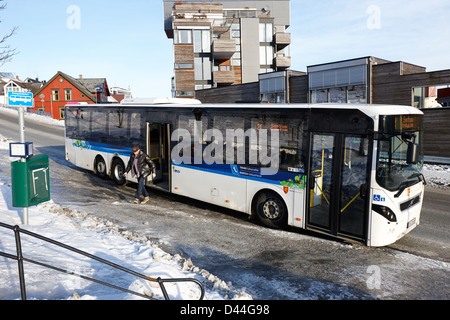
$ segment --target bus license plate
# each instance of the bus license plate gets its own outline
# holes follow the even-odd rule
[[[416,220],[416,218],[414,218],[408,222],[407,225],[407,229],[411,226],[415,224]]]

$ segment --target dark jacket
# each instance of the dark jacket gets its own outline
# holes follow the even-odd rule
[[[149,156],[145,153],[141,151],[140,151],[137,157],[138,157],[138,168],[141,176],[145,178],[147,178],[150,174],[155,173],[155,167],[154,163]],[[127,174],[131,169],[132,171],[133,176],[137,176],[134,165],[135,155],[136,154],[132,153],[125,171]]]

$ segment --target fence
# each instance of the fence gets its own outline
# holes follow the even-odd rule
[[[23,262],[27,262],[74,276],[116,289],[144,298],[155,300],[152,297],[124,288],[80,274],[41,262],[30,259],[23,256],[20,233],[22,233],[79,254],[105,264],[117,269],[148,281],[158,283],[165,299],[169,301],[169,298],[164,283],[182,282],[192,282],[198,285],[200,289],[200,295],[199,300],[203,300],[204,294],[204,288],[201,282],[192,278],[181,278],[165,279],[149,277],[136,272],[111,262],[88,253],[70,246],[29,231],[22,229],[18,226],[12,226],[0,222],[0,227],[9,229],[14,231],[17,255],[9,254],[10,253],[0,252],[0,256],[1,256],[18,261],[19,279],[22,300],[26,300],[26,291],[24,265]]]

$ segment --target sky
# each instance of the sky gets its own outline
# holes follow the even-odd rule
[[[173,72],[173,59],[172,40],[165,36],[163,20],[163,0],[2,0],[8,6],[0,12],[0,38],[14,27],[18,27],[17,33],[6,42],[19,53],[12,60],[0,67],[0,71],[16,73],[20,79],[33,78],[48,80],[60,70],[76,78],[81,74],[86,78],[106,78],[109,86],[116,86],[131,90],[134,97],[144,98],[159,97],[169,97]],[[368,56],[372,56],[392,61],[403,61],[426,67],[428,71],[450,69],[450,17],[450,0],[291,0],[291,25],[287,30],[291,35],[291,70],[307,71],[307,66]]]

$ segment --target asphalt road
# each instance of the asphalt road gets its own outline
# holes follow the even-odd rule
[[[50,156],[52,197],[56,203],[101,217],[113,222],[122,228],[146,236],[167,252],[190,258],[195,265],[211,273],[235,287],[244,288],[256,299],[448,299],[450,292],[449,283],[449,225],[450,191],[428,188],[425,193],[421,223],[416,229],[389,247],[373,248],[348,244],[299,229],[275,230],[267,229],[248,219],[246,215],[156,190],[150,190],[151,201],[142,207],[131,204],[136,185],[117,187],[110,181],[101,180],[91,173],[77,168],[66,162],[64,158],[64,129],[26,120],[26,141],[33,141],[37,150]],[[17,117],[0,111],[0,134],[18,140]],[[377,288],[369,285],[373,270],[379,270],[380,284]]]

